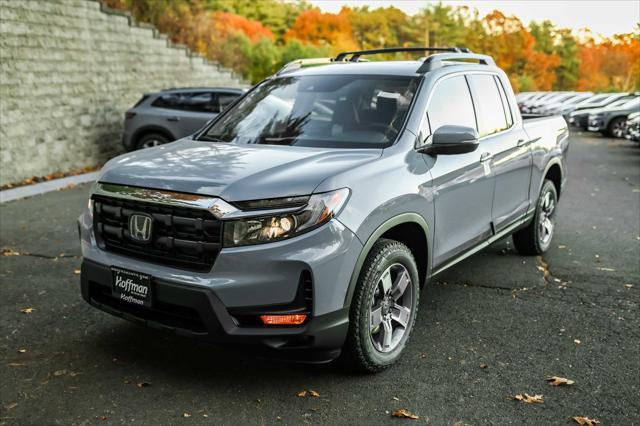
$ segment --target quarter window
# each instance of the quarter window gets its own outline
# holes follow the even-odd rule
[[[454,125],[470,127],[476,129],[476,120],[471,96],[469,92],[469,88],[464,76],[458,76],[447,78],[437,85],[430,101],[427,113],[431,131],[433,132],[445,125]]]
[[[471,88],[474,95],[474,102],[478,119],[478,131],[480,137],[499,132],[508,128],[505,111],[496,82],[493,75],[485,74],[473,74],[468,76]]]

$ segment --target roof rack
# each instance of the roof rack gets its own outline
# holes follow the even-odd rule
[[[495,66],[495,62],[490,56],[472,53],[468,48],[460,47],[395,47],[393,48],[387,48],[342,52],[333,58],[312,58],[300,59],[292,61],[283,66],[275,75],[280,75],[309,66],[326,64],[338,62],[361,62],[367,60],[360,57],[363,55],[382,54],[400,52],[445,52],[443,53],[437,53],[421,59],[423,63],[417,71],[419,73],[425,73],[444,66],[443,61],[467,61],[472,60],[477,62],[482,65]]]
[[[327,64],[333,62],[333,58],[327,58],[311,58],[299,59],[289,62],[282,67],[275,75],[279,75],[295,70],[308,66]]]
[[[386,48],[365,50],[344,52],[339,53],[332,61],[337,62],[346,61],[347,56],[351,55],[350,62],[357,62],[360,60],[360,56],[364,55],[379,54],[402,52],[423,52],[427,51],[434,52],[446,52],[467,53],[470,51],[466,48],[454,47],[441,48],[437,47],[395,47],[393,48]]]
[[[432,55],[426,58],[421,67],[417,71],[417,73],[425,73],[444,66],[443,61],[460,61],[464,62],[470,60],[477,61],[480,65],[496,66],[495,62],[491,56],[471,53],[467,48],[465,52],[445,53]]]

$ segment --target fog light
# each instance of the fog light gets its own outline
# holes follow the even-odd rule
[[[286,315],[261,315],[260,318],[264,325],[298,325],[302,324],[306,321],[307,315],[305,314],[288,314]]]

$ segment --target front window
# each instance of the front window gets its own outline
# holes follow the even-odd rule
[[[285,76],[266,81],[256,88],[218,120],[200,139],[212,141],[251,144],[268,144],[341,148],[380,148],[392,144],[402,128],[418,84],[418,78],[396,76],[324,75],[320,76]]]

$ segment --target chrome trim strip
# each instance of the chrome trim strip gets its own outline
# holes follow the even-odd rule
[[[431,277],[433,277],[458,263],[501,239],[525,223],[532,218],[532,214],[526,214],[524,217],[518,220],[506,228],[505,228],[485,241],[470,249],[437,269],[431,273]]]
[[[143,188],[99,182],[95,186],[93,194],[109,197],[173,206],[193,208],[207,210],[218,219],[224,220],[255,217],[293,212],[294,211],[300,210],[300,206],[267,210],[242,211],[220,198],[216,197],[194,194],[176,192],[157,189]]]

